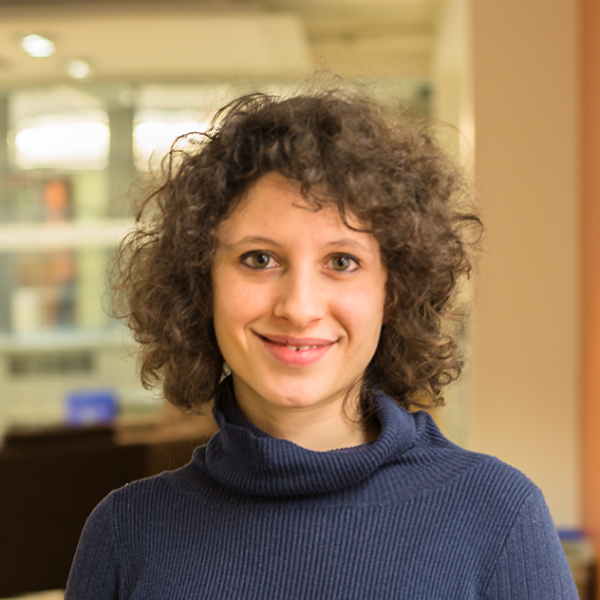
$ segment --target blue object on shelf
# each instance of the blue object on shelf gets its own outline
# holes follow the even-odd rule
[[[84,391],[78,391],[69,393],[66,401],[66,420],[69,425],[87,425],[94,424],[109,423],[113,421],[117,414],[118,399],[116,393],[111,390],[88,390]]]
[[[558,531],[559,537],[562,542],[576,542],[584,540],[586,538],[585,534],[581,529],[567,528],[559,528]]]

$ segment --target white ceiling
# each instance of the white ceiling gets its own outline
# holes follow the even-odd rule
[[[70,81],[64,66],[71,59],[84,59],[92,65],[94,82],[176,81],[180,82],[258,78],[292,79],[323,69],[348,76],[423,76],[429,74],[439,0],[265,0],[261,1],[143,0],[0,0],[0,89]],[[57,51],[49,58],[30,58],[20,47],[20,37],[30,33],[44,34],[55,42]]]

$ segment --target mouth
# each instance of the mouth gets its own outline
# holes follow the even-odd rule
[[[317,338],[294,338],[289,336],[273,335],[268,335],[256,334],[262,339],[267,342],[284,346],[295,351],[301,351],[319,348],[333,344],[334,342],[330,340]]]
[[[319,360],[335,343],[335,341],[318,338],[296,338],[288,336],[276,335],[266,335],[256,333],[257,337],[261,340],[268,351],[281,362],[289,365],[298,366],[304,366]]]

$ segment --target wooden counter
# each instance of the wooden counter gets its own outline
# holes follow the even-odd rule
[[[160,420],[132,420],[111,425],[80,428],[61,427],[39,430],[16,430],[8,433],[0,453],[0,597],[44,590],[64,588],[79,535],[89,513],[110,491],[131,481],[182,466],[188,462],[195,447],[206,442],[216,429],[212,420],[205,418],[184,420],[174,417]]]

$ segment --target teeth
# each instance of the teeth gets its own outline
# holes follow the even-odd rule
[[[287,347],[291,350],[296,351],[302,351],[317,348],[317,346],[301,346],[297,347],[288,345],[285,347]]]

